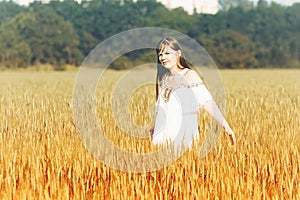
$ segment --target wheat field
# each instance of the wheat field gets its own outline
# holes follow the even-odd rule
[[[72,114],[72,93],[77,71],[53,72],[20,71],[16,72],[5,71],[0,73],[0,199],[189,199],[300,199],[300,70],[266,70],[223,70],[221,73],[227,95],[227,111],[226,118],[237,136],[237,145],[231,146],[226,137],[222,136],[213,150],[205,158],[199,158],[195,149],[188,151],[173,163],[160,170],[142,173],[130,173],[112,169],[95,159],[83,145],[75,126]],[[109,77],[103,83],[107,84],[107,90],[101,92],[96,104],[99,122],[109,138],[117,145],[128,150],[138,152],[148,151],[152,149],[150,140],[137,141],[121,133],[114,123],[110,112],[109,93],[115,82],[124,72],[109,71]],[[138,124],[144,125],[151,122],[148,113],[150,108],[155,102],[154,86],[149,86],[140,91],[131,98],[132,118]],[[206,130],[206,121],[210,118],[203,113],[201,117],[201,132]]]

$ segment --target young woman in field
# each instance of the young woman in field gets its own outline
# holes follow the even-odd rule
[[[235,135],[234,133],[224,118],[211,95],[196,72],[189,67],[183,55],[182,49],[177,40],[171,37],[166,37],[159,42],[156,49],[158,61],[156,92],[157,96],[156,111],[156,117],[155,126],[150,131],[153,144],[158,144],[158,145],[170,142],[176,146],[180,145],[184,145],[189,147],[198,134],[198,111],[203,109],[209,113],[224,129],[232,144],[235,144]],[[158,83],[160,87],[158,90]]]

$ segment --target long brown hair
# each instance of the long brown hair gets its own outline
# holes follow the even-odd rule
[[[170,47],[172,49],[176,51],[180,51],[181,53],[179,59],[179,63],[178,63],[180,68],[190,68],[184,57],[182,50],[182,49],[179,43],[175,38],[171,37],[165,37],[159,41],[156,48],[157,60],[157,67],[156,86],[156,101],[158,98],[158,90],[159,84],[161,81],[163,77],[169,70],[165,69],[162,65],[159,58],[159,54],[165,50],[167,48],[165,47]]]

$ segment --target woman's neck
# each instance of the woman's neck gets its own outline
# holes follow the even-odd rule
[[[177,66],[175,67],[174,68],[169,70],[169,72],[172,76],[173,75],[177,74],[183,70],[184,70],[184,68],[180,68]]]

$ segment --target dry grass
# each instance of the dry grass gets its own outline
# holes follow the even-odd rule
[[[251,70],[249,71],[222,71],[223,78],[227,93],[227,120],[237,135],[237,145],[233,147],[229,145],[227,140],[223,137],[211,153],[203,159],[199,159],[196,151],[189,151],[173,164],[159,171],[144,173],[127,173],[111,169],[96,161],[83,146],[74,126],[72,115],[72,91],[76,72],[1,72],[0,79],[0,199],[187,199],[300,199],[300,141],[299,137],[300,129],[300,70]],[[108,90],[98,97],[96,103],[100,124],[115,144],[131,151],[141,152],[151,149],[149,140],[137,141],[123,134],[119,134],[120,131],[112,121],[112,116],[109,112],[110,104],[107,95],[115,79],[120,76],[121,72],[110,72],[109,79],[104,81]],[[151,121],[148,115],[149,108],[154,102],[154,87],[150,86],[140,90],[132,99],[132,118],[138,124],[144,125]],[[199,129],[205,130],[203,123]],[[146,96],[144,92],[151,93]]]

